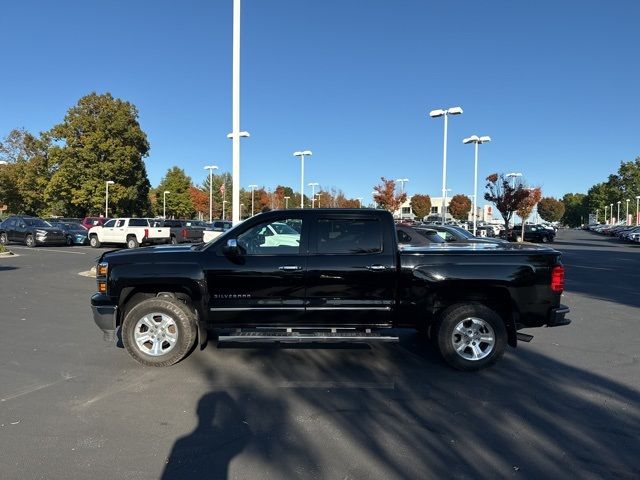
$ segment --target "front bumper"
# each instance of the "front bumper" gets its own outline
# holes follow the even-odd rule
[[[117,306],[112,303],[110,298],[103,294],[97,293],[91,297],[91,307],[94,321],[98,327],[103,331],[103,339],[106,341],[115,341],[116,336],[117,314]]]
[[[66,245],[66,237],[52,237],[44,236],[46,237],[38,236],[34,236],[36,245]]]
[[[570,312],[569,307],[561,304],[558,308],[552,309],[549,315],[547,326],[549,327],[553,327],[569,325],[572,321],[564,316]]]

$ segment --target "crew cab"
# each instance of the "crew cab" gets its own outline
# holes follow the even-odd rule
[[[130,249],[136,248],[141,245],[160,244],[166,243],[170,241],[170,228],[159,227],[157,220],[142,218],[118,218],[109,220],[103,225],[98,225],[90,228],[88,232],[89,242],[91,247],[98,248],[103,244],[116,244],[125,245]]]
[[[97,264],[98,293],[90,297],[94,320],[109,341],[120,337],[129,355],[144,365],[167,366],[182,360],[198,342],[204,347],[209,332],[216,334],[219,342],[239,342],[398,341],[394,328],[412,328],[429,336],[447,364],[462,370],[478,370],[497,362],[508,345],[515,347],[518,340],[530,341],[532,336],[518,331],[524,328],[567,325],[570,321],[564,315],[570,310],[559,302],[565,283],[560,253],[550,248],[528,244],[434,244],[421,247],[399,247],[393,218],[387,211],[363,209],[274,210],[251,217],[211,242],[194,245],[161,246],[104,253]],[[297,233],[283,233],[297,238],[275,242],[267,239],[284,224],[291,226]]]

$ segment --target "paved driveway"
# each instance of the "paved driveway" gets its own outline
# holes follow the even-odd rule
[[[144,368],[135,363],[121,350],[104,343],[90,316],[88,299],[95,287],[94,280],[77,275],[92,266],[97,252],[88,248],[14,248],[20,257],[0,259],[0,461],[2,478],[102,478],[139,479],[208,478],[330,478],[640,478],[640,381],[640,249],[582,231],[562,231],[555,246],[564,252],[568,278],[564,302],[572,307],[571,327],[534,330],[534,341],[509,352],[495,368],[475,374],[456,372],[441,364],[427,345],[409,331],[401,332],[401,343],[347,348],[337,346],[301,347],[219,348],[212,344],[169,369]]]

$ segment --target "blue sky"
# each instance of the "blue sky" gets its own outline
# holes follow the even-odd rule
[[[472,193],[473,149],[460,141],[469,134],[490,135],[494,141],[480,148],[480,179],[495,171],[522,171],[530,184],[542,185],[544,194],[558,196],[570,191],[583,191],[617,169],[619,162],[640,156],[640,68],[637,31],[640,3],[636,0],[491,1],[363,0],[243,0],[242,49],[242,128],[252,135],[242,143],[241,185],[299,185],[300,163],[291,153],[300,148],[313,150],[315,156],[306,163],[306,181],[342,188],[348,196],[368,198],[379,177],[409,177],[408,193],[441,194],[442,119],[429,119],[429,109],[460,105],[466,113],[450,120],[448,186],[455,193]],[[5,3],[0,21],[0,43],[4,48],[0,93],[0,136],[19,126],[35,132],[50,128],[84,93],[108,91],[135,104],[152,147],[146,163],[151,181],[155,186],[168,167],[179,164],[198,183],[207,175],[202,166],[212,164],[231,170],[231,145],[226,136],[231,127],[231,36],[232,0],[124,1],[23,0]]]

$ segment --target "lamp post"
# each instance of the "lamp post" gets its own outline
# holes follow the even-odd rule
[[[308,186],[310,186],[312,190],[312,197],[311,195],[312,201],[312,208],[314,208],[315,192],[315,187],[319,186],[320,185],[316,182],[313,182],[308,184]]]
[[[446,176],[447,154],[447,144],[448,122],[448,115],[458,115],[464,113],[461,107],[452,107],[447,109],[441,109],[433,110],[428,114],[432,118],[444,117],[444,126],[443,149],[443,160],[442,183],[442,193],[443,197],[442,202],[442,211],[444,212],[445,207],[446,187]],[[441,224],[445,224],[444,216]]]
[[[444,193],[443,203],[444,207],[442,212],[443,216],[443,220],[442,224],[444,225],[446,222],[446,216],[448,212],[448,207],[446,202],[447,198],[447,192],[451,192],[453,190],[451,189],[446,189],[445,188]]]
[[[610,224],[614,225],[613,224],[613,205],[615,204],[611,203],[610,206]]]
[[[604,223],[607,224],[608,224],[607,213],[608,205],[605,205],[604,214]]]
[[[109,194],[109,185],[111,185],[115,183],[114,181],[110,180],[109,180],[105,182],[105,219],[108,218],[108,214]],[[6,163],[7,162],[3,163],[6,164]]]
[[[318,208],[321,208],[320,201],[322,193],[323,192],[318,192],[317,194]],[[315,196],[314,194],[314,198],[315,200]]]
[[[396,179],[396,183],[397,182],[401,184],[401,193],[404,193],[405,189],[405,183],[410,181],[409,180],[408,178],[399,178],[401,179]]]
[[[625,221],[625,225],[629,225],[629,205],[630,199],[626,199],[626,212]]]
[[[288,202],[290,198],[290,196],[284,196],[285,204],[285,209],[288,209]]]
[[[300,208],[303,209],[304,207],[304,162],[305,156],[312,156],[312,152],[309,150],[302,151],[297,151],[292,154],[295,156],[300,157],[301,161],[301,181],[300,186],[301,184],[300,193],[301,197],[300,202]]]
[[[618,201],[617,204],[617,216],[616,220],[619,224],[620,222],[620,209],[621,201]]]
[[[640,204],[640,195],[639,195],[635,197],[636,199],[636,225],[637,227],[640,223],[640,208],[639,210]]]
[[[519,172],[513,172],[505,175],[507,177],[512,179],[512,188],[516,189],[515,188],[515,179],[519,177],[522,177],[523,174]]]
[[[244,208],[244,203],[241,203],[240,206],[240,217],[242,220],[242,215]]]
[[[204,168],[205,170],[209,170],[209,221],[211,224],[212,220],[212,174],[213,170],[217,170],[219,166],[211,165],[209,166],[205,166]]]
[[[166,221],[166,195],[172,192],[168,191],[164,191],[163,194],[163,217]]]
[[[251,216],[255,215],[254,214],[254,198],[255,190],[257,187],[257,185],[253,184],[248,186],[251,190]]]
[[[595,217],[596,223],[598,223],[599,211],[599,209],[596,209],[596,219]]]
[[[228,202],[226,199],[224,201],[223,199],[222,212],[222,220],[225,220],[225,207]]]
[[[465,144],[474,143],[475,145],[474,177],[474,182],[473,207],[473,235],[476,236],[477,222],[477,186],[478,164],[478,146],[483,143],[490,142],[491,138],[487,136],[478,137],[477,135],[473,135],[469,137],[464,139],[463,142]]]

